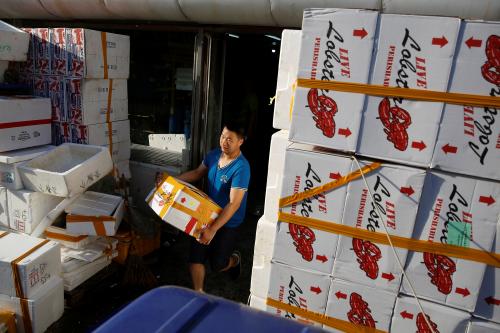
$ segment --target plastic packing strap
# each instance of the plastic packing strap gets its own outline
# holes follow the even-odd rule
[[[496,108],[500,107],[500,98],[492,96],[484,96],[480,95],[437,91],[408,88],[391,87],[387,87],[379,85],[345,82],[333,81],[327,81],[299,78],[297,81],[297,87],[324,89],[329,90],[363,94],[383,97],[388,96],[405,98],[414,100],[462,105],[484,107],[492,107]]]
[[[113,216],[96,216],[76,215],[68,214],[66,217],[66,223],[92,223],[97,236],[106,236],[106,231],[104,225],[105,222],[117,222]]]
[[[36,237],[40,237],[44,232],[46,228],[52,224],[55,220],[64,210],[67,207],[75,201],[80,195],[78,194],[71,197],[66,198],[63,200],[54,208],[49,212],[46,215],[40,222],[36,228],[32,232],[29,236]]]
[[[44,233],[46,237],[51,239],[64,241],[71,242],[78,242],[84,239],[88,238],[88,236],[86,235],[77,235],[79,236],[64,234],[63,233],[51,232],[46,230]]]

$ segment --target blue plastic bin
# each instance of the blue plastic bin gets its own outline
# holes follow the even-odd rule
[[[306,325],[287,319],[278,317],[265,312],[256,310],[245,305],[178,287],[159,287],[146,293],[132,302],[104,323],[94,332],[98,333],[111,332],[139,332],[143,333],[156,332],[205,332],[270,333],[284,332],[289,333],[315,333],[326,332],[321,329]]]

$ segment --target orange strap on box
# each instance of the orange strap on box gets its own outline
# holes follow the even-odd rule
[[[365,174],[369,173],[381,167],[381,163],[377,162],[374,162],[370,164],[365,166],[360,170],[359,169],[339,179],[325,184],[311,189],[307,191],[293,194],[293,195],[286,197],[280,199],[279,204],[279,208],[285,207],[289,205],[328,191],[330,191],[334,189],[344,185],[356,179],[360,178],[362,173]]]
[[[0,309],[0,323],[5,323],[7,329],[7,333],[16,332],[15,315],[15,313],[11,311],[5,310]]]
[[[197,220],[195,230],[199,230],[201,227],[203,223],[211,223],[214,221],[210,217],[212,213],[213,212],[209,209],[203,209],[201,204],[196,211],[192,210],[177,202],[173,202],[172,207],[176,209],[189,215]]]
[[[14,283],[16,292],[16,296],[20,299],[21,311],[22,311],[24,328],[26,333],[30,333],[33,331],[31,323],[31,319],[29,311],[28,301],[25,297],[24,292],[22,288],[21,280],[18,263],[31,254],[49,242],[49,240],[42,240],[39,244],[35,246],[11,262],[11,265],[14,279]]]
[[[484,96],[480,95],[437,91],[408,88],[391,87],[387,87],[380,85],[357,83],[308,79],[299,78],[296,86],[306,88],[314,88],[344,92],[355,93],[384,97],[388,96],[405,98],[414,100],[472,106],[483,107],[492,107],[496,108],[500,107],[500,98],[491,96]]]
[[[394,246],[418,252],[426,252],[458,258],[486,264],[496,267],[500,267],[500,254],[475,249],[452,245],[432,242],[425,240],[419,240],[393,235],[389,235]],[[328,222],[316,219],[303,217],[281,212],[279,212],[279,221],[308,227],[353,238],[361,239],[384,245],[390,245],[386,233],[375,232],[336,223]]]
[[[0,234],[0,238],[1,238],[7,235],[8,234],[10,233],[8,232],[4,232]]]
[[[350,333],[364,332],[368,333],[385,333],[385,331],[380,330],[360,325],[357,325],[347,321],[331,317],[324,315],[311,311],[293,306],[271,298],[267,298],[266,304],[272,307],[283,310],[288,312],[315,322],[323,324],[328,326],[334,328]]]
[[[44,232],[46,237],[59,240],[73,242],[78,242],[88,237],[87,235],[83,235],[75,236],[71,235],[63,234],[47,231]]]
[[[104,222],[114,222],[115,218],[111,216],[94,216],[76,215],[68,214],[66,217],[66,223],[87,223],[89,222],[93,224],[95,230],[97,235],[104,236],[106,235],[106,231],[104,226]]]
[[[107,102],[106,117],[106,122],[108,127],[108,131],[109,151],[112,158],[113,154],[113,143],[112,138],[113,132],[112,134],[112,129],[111,114],[110,116],[111,110],[112,90],[113,83],[113,79],[109,79]]]
[[[108,74],[107,55],[107,36],[106,32],[101,32],[101,36],[102,52],[103,57],[104,75],[104,79],[108,79]]]

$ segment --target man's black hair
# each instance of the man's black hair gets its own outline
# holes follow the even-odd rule
[[[246,140],[246,127],[244,123],[239,121],[229,120],[224,122],[223,127],[227,128],[230,131],[235,132],[240,139],[242,139]]]

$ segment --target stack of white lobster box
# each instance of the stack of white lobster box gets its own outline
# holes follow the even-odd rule
[[[33,82],[34,95],[51,98],[52,142],[56,145],[67,142],[104,146],[109,148],[113,158],[115,176],[130,178],[128,162],[130,157],[130,126],[128,118],[128,105],[127,82],[129,74],[130,42],[128,36],[79,28],[25,28],[31,34],[31,45],[27,65],[22,68],[22,76],[25,82]]]
[[[276,314],[333,330],[360,331],[360,325],[386,332],[481,332],[500,328],[500,281],[495,267],[488,267],[465,250],[465,257],[457,258],[434,252],[442,243],[487,252],[499,252],[500,247],[493,247],[500,216],[500,172],[499,127],[495,123],[496,110],[492,108],[464,106],[348,92],[353,86],[370,89],[362,84],[492,96],[500,96],[500,22],[464,22],[457,18],[380,14],[372,11],[337,9],[305,9],[302,31],[284,30],[282,40],[273,126],[281,130],[272,136],[264,213],[257,227],[251,287],[251,305]],[[338,88],[307,87],[308,80],[334,81]],[[406,248],[410,243],[425,246],[425,252],[414,252]],[[399,241],[393,249],[387,242],[385,232]],[[306,193],[325,184],[336,184],[323,191]],[[381,234],[382,238],[371,238],[372,231]],[[403,266],[409,281],[403,277]]]

